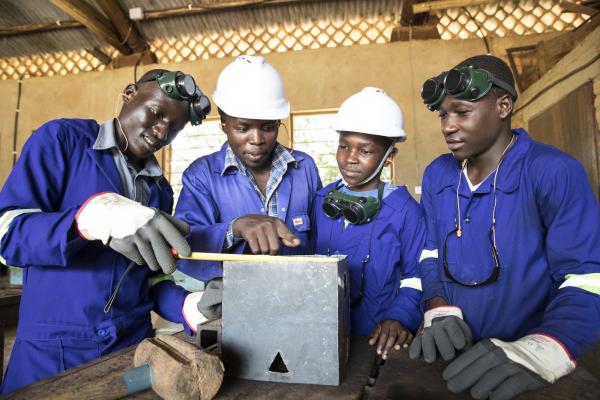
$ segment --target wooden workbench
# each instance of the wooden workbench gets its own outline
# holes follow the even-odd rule
[[[409,360],[407,351],[394,351],[381,368],[369,400],[472,400],[468,392],[458,395],[452,394],[447,390],[445,382],[442,377],[442,372],[449,362],[439,361],[432,364],[428,364],[421,360]],[[527,392],[517,398],[524,400],[600,400],[600,382],[582,367],[578,367],[572,374],[560,380],[553,385],[537,391]]]
[[[456,395],[449,393],[441,376],[443,370],[447,363],[439,361],[431,365],[421,361],[408,360],[407,351],[393,351],[386,362],[381,366],[374,356],[373,350],[367,343],[367,338],[358,337],[351,340],[351,351],[347,374],[340,386],[307,385],[263,382],[226,378],[215,400],[247,399],[264,400],[276,399],[281,400],[289,399],[314,400],[326,399],[411,400],[421,400],[470,399],[469,394]],[[7,395],[3,400],[26,399],[30,400],[52,398],[53,394],[72,386],[99,379],[111,372],[123,370],[131,367],[135,348],[132,347],[54,376]],[[574,373],[545,389],[535,392],[526,392],[520,399],[545,400],[571,399],[586,400],[600,399],[600,382],[596,379],[584,368],[578,367]],[[155,400],[160,398],[153,392],[149,390],[127,398],[141,400]]]
[[[16,325],[18,321],[19,306],[22,292],[21,288],[1,288],[0,291],[0,383],[3,377],[4,347],[5,346],[4,335],[5,328]]]
[[[367,342],[367,338],[358,337],[352,340],[347,374],[341,386],[330,386],[274,383],[242,380],[226,378],[217,396],[216,400],[247,399],[265,400],[270,399],[292,399],[315,400],[319,399],[356,400],[361,399],[369,378],[374,358],[374,354]],[[3,400],[52,398],[52,395],[60,392],[67,388],[96,380],[112,372],[126,369],[132,366],[135,346],[104,357],[33,384],[9,394]],[[147,400],[161,399],[153,391],[149,390],[129,397],[130,399]],[[177,334],[183,338],[185,335]]]

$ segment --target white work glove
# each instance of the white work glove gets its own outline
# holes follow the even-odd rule
[[[108,244],[111,248],[125,256],[139,265],[147,264],[149,268],[155,271],[162,269],[166,275],[175,271],[176,261],[171,251],[171,246],[180,254],[188,257],[191,253],[191,248],[184,237],[189,231],[189,227],[186,223],[156,209],[144,206],[132,200],[112,192],[107,192],[92,196],[80,209],[75,218],[77,227],[82,237],[88,240],[101,240],[104,245]]]
[[[222,278],[215,278],[207,283],[204,292],[195,292],[188,295],[185,300],[182,312],[185,320],[188,325],[193,332],[197,332],[197,326],[209,320],[213,320],[221,318],[222,314],[222,300],[223,282]]]
[[[506,342],[496,339],[485,339],[478,343],[455,360],[444,370],[443,377],[447,382],[448,389],[454,393],[459,393],[469,388],[472,398],[479,399],[506,400],[512,398],[525,391],[538,389],[573,371],[576,365],[560,342],[550,337],[539,334],[532,334],[513,342]]]
[[[456,354],[456,350],[461,350],[470,347],[472,343],[472,334],[468,326],[463,319],[462,312],[460,308],[453,306],[445,306],[441,307],[437,307],[427,311],[424,316],[424,322],[422,334],[415,337],[409,349],[409,358],[416,359],[422,356],[426,362],[431,363],[435,362],[438,351],[444,360],[448,361],[454,358]]]
[[[204,292],[192,292],[186,296],[182,310],[182,314],[186,323],[195,334],[199,325],[209,320],[199,311],[198,306],[199,302],[200,302]]]

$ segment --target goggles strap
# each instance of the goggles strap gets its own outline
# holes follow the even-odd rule
[[[511,86],[505,82],[493,76],[493,73],[492,76],[492,83],[502,89],[508,92],[513,98],[513,100],[517,100],[517,94],[512,86]]]

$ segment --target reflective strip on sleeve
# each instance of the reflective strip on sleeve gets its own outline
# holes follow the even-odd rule
[[[38,212],[41,212],[41,209],[16,209],[7,211],[0,216],[0,243],[3,238],[8,231],[10,225],[15,218],[23,214]],[[7,265],[6,261],[0,254],[0,261],[5,265]]]
[[[421,291],[422,291],[421,279],[417,278],[408,278],[400,281],[400,288],[406,287],[415,289]]]
[[[423,261],[425,259],[431,258],[436,259],[438,259],[438,249],[429,250],[427,249],[423,249],[419,259],[419,263]]]
[[[565,280],[559,288],[560,289],[567,287],[576,287],[581,289],[595,294],[600,295],[600,273],[593,273],[589,274],[570,274],[566,275]]]
[[[157,284],[161,282],[166,280],[170,281],[174,281],[174,279],[171,275],[167,275],[164,274],[160,275],[154,276],[148,279],[148,287],[151,288]]]

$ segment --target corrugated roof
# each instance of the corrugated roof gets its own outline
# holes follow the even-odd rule
[[[247,7],[239,10],[219,11],[199,15],[143,21],[139,24],[142,32],[148,39],[177,36],[181,34],[192,33],[205,33],[252,27],[260,25],[280,24],[287,21],[297,23],[306,20],[315,20],[323,18],[336,17],[342,19],[346,17],[384,15],[398,12],[402,0],[373,0],[369,1],[350,0],[346,1],[329,1],[311,2],[300,4],[264,6],[260,7]],[[171,7],[185,6],[186,1],[174,0],[167,0]],[[127,7],[136,5],[136,0],[121,0]]]
[[[95,47],[104,45],[96,36],[83,27],[77,28],[6,37],[0,38],[0,58],[5,58],[25,55]],[[47,1],[33,0],[1,0],[0,27],[5,28],[16,26],[43,23],[52,23],[58,21],[73,20],[69,15]]]
[[[174,37],[184,34],[219,32],[235,29],[286,23],[334,17],[342,19],[348,17],[383,15],[399,13],[402,0],[325,0],[294,4],[250,6],[234,9],[215,11],[209,13],[138,21],[137,25],[141,34],[148,39]],[[5,37],[0,40],[0,58],[5,58],[68,50],[108,46],[85,28],[71,28],[30,34]],[[6,29],[15,26],[73,20],[70,16],[48,1],[34,0],[1,0],[0,28]],[[213,1],[165,0],[119,0],[123,10],[141,6],[146,10],[161,10],[182,7],[186,7],[190,4],[198,6],[217,2]],[[101,12],[94,0],[87,1]]]

